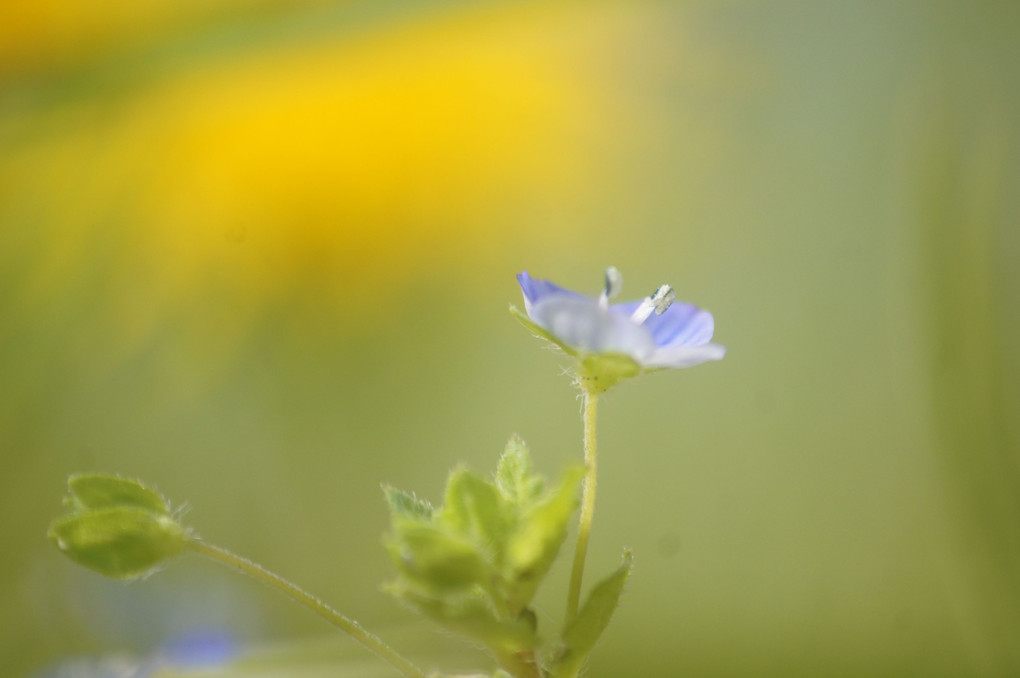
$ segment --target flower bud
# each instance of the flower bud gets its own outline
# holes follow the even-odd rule
[[[127,579],[145,575],[166,560],[181,553],[187,548],[190,534],[171,514],[165,501],[153,490],[136,481],[105,475],[78,475],[69,479],[69,495],[64,502],[71,512],[54,521],[49,528],[49,536],[60,550],[76,563],[112,578]]]

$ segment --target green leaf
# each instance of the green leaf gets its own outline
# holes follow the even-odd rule
[[[169,516],[158,514],[150,510],[133,506],[115,506],[110,508],[78,512],[58,519],[51,524],[49,537],[63,553],[76,563],[112,578],[127,579],[144,575],[165,560],[181,553],[187,548],[189,537],[188,532]]]
[[[396,520],[394,524],[394,533],[388,544],[392,560],[400,572],[425,591],[440,594],[445,592],[463,590],[475,585],[488,585],[492,578],[490,567],[478,552],[475,545],[436,526],[415,520]]]
[[[71,476],[68,481],[68,489],[70,493],[70,505],[76,510],[101,509],[119,506],[145,509],[158,514],[169,515],[169,506],[160,494],[137,481],[110,475],[96,474],[81,474]]]
[[[511,561],[519,572],[534,570],[542,563],[553,559],[566,535],[567,526],[577,505],[578,486],[585,472],[579,466],[568,470],[557,489],[529,508],[518,531],[512,538],[509,549]]]
[[[448,478],[444,504],[440,517],[441,522],[454,531],[473,541],[496,562],[502,559],[503,545],[513,527],[513,520],[503,497],[495,485],[463,468],[453,470]]]
[[[521,525],[508,544],[508,560],[512,570],[513,592],[509,605],[513,609],[518,609],[528,604],[554,561],[566,536],[568,524],[577,506],[578,487],[584,472],[582,468],[576,467],[567,471],[559,486],[554,491],[532,506],[522,518]]]
[[[595,586],[575,618],[566,628],[563,638],[564,646],[558,661],[557,671],[553,675],[575,675],[596,645],[617,607],[625,584],[631,571],[633,558],[630,550],[625,550],[623,557],[623,563],[615,572]]]
[[[525,442],[514,434],[508,442],[498,464],[496,474],[496,484],[503,494],[511,501],[519,506],[524,506],[539,496],[542,491],[544,483],[541,477],[533,473],[531,456]]]
[[[384,484],[383,489],[393,517],[417,520],[429,521],[432,517],[433,509],[430,503],[417,497],[413,494],[389,486]]]
[[[432,597],[398,583],[387,586],[388,592],[406,602],[425,616],[449,629],[483,644],[496,655],[505,655],[534,648],[536,641],[536,624],[533,616],[521,615],[515,618],[500,618],[493,609],[486,594],[479,588],[462,594]]]

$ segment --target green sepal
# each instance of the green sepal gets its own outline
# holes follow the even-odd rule
[[[169,515],[169,508],[164,498],[157,492],[136,481],[115,476],[98,474],[79,474],[71,476],[68,480],[68,494],[66,501],[70,508],[79,511],[108,508],[116,506],[132,506],[159,514]]]
[[[515,306],[512,303],[509,307],[510,312],[523,326],[535,335],[550,342],[558,347],[568,355],[575,356],[580,355],[576,349],[565,344],[554,335],[544,328],[536,323],[525,313],[521,311]]]
[[[630,356],[619,353],[593,353],[579,356],[576,374],[578,384],[583,390],[600,395],[621,380],[637,376],[649,370],[643,367]]]
[[[630,551],[625,549],[621,566],[612,574],[594,587],[575,618],[567,626],[563,635],[563,644],[552,676],[574,676],[584,663],[608,625],[611,618],[618,605],[621,594],[631,571],[633,559]]]
[[[189,533],[170,516],[135,506],[124,505],[79,512],[54,520],[47,535],[65,555],[78,564],[111,578],[128,579],[144,575],[164,561],[181,553],[188,547]]]

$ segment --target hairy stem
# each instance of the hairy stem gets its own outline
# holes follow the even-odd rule
[[[391,665],[407,678],[427,678],[427,674],[355,621],[345,616],[304,590],[254,562],[220,547],[193,538],[189,547],[195,552],[252,577],[299,603],[349,635],[361,645]]]
[[[596,439],[596,419],[598,394],[592,390],[584,389],[584,447],[585,475],[577,541],[574,557],[568,594],[565,625],[569,625],[577,614],[588,543],[594,514],[597,472]]]

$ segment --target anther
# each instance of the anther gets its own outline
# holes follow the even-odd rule
[[[661,315],[674,303],[676,296],[672,287],[668,285],[662,285],[652,295],[651,300],[654,305],[654,311],[656,315]]]
[[[668,285],[662,285],[650,296],[644,299],[631,316],[631,320],[639,324],[644,322],[653,312],[657,315],[664,313],[675,300],[675,293],[672,287]]]
[[[609,300],[618,296],[622,287],[622,275],[617,268],[613,266],[608,266],[605,272],[604,279],[604,287],[599,297],[599,303],[602,308],[608,308],[608,304]]]

